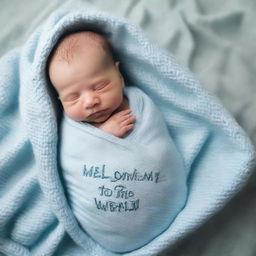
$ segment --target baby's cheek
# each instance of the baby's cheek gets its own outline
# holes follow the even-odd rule
[[[84,114],[82,108],[78,105],[68,105],[64,106],[64,108],[65,113],[71,118],[71,119],[79,121],[84,119]]]

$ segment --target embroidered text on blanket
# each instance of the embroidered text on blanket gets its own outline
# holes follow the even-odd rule
[[[118,202],[110,201],[102,202],[101,200],[97,200],[97,198],[94,198],[95,202],[96,205],[98,210],[108,211],[113,212],[119,212],[136,211],[139,207],[139,199],[132,201]]]
[[[83,172],[83,176],[87,177],[103,179],[110,179],[111,182],[116,182],[121,180],[124,181],[151,181],[157,183],[159,179],[160,173],[161,172],[155,172],[151,171],[149,172],[145,171],[142,173],[138,172],[138,171],[135,167],[133,171],[134,172],[120,171],[115,171],[113,175],[115,176],[113,177],[109,176],[105,176],[105,169],[106,165],[104,163],[101,167],[97,166],[90,166],[90,168],[88,168],[85,163],[84,165]]]

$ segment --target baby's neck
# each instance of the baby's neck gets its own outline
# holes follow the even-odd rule
[[[113,112],[111,116],[114,114],[124,110],[129,109],[129,102],[126,96],[125,97],[124,95],[123,100],[120,106]]]

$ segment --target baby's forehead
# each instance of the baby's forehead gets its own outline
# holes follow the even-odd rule
[[[83,32],[78,32],[71,34],[68,35],[62,38],[58,44],[56,46],[54,52],[54,56],[61,60],[66,60],[68,63],[72,58],[72,56],[74,52],[80,49],[85,49],[89,50],[91,46],[92,47],[100,47],[106,52],[108,51],[107,46],[107,40],[101,35],[97,33],[89,31],[81,31]]]

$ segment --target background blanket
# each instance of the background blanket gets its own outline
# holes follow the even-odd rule
[[[93,5],[110,12],[124,16],[141,26],[151,38],[170,51],[183,63],[196,73],[201,80],[203,85],[217,94],[236,119],[248,133],[252,141],[256,141],[256,121],[254,117],[255,109],[255,65],[254,61],[255,51],[253,44],[255,40],[255,35],[251,29],[251,24],[255,24],[255,1],[245,1],[241,6],[240,1],[230,0],[223,3],[223,1],[162,1],[160,6],[158,1],[119,1],[120,5],[116,6],[116,1],[90,1]],[[199,230],[185,240],[173,251],[174,255],[228,255],[254,255],[256,250],[254,241],[255,233],[255,185],[253,181],[223,210]],[[28,1],[3,1],[0,16],[1,24],[4,24],[0,37],[1,47],[1,54],[25,41],[32,30],[48,16],[51,11],[57,8],[61,1],[51,1],[45,5],[45,1],[38,1],[32,4]],[[66,1],[66,7],[77,5],[82,6],[87,2]],[[49,215],[49,219],[53,216]]]

